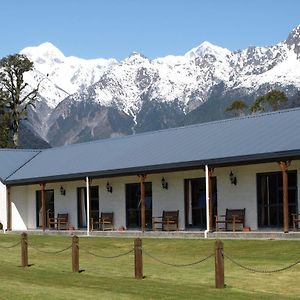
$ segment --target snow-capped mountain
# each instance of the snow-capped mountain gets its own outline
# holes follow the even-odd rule
[[[35,70],[27,74],[25,79],[32,87],[41,81],[40,98],[35,112],[30,113],[31,126],[53,145],[57,145],[117,135],[129,134],[139,131],[160,129],[178,125],[195,109],[199,110],[213,98],[221,98],[229,94],[231,98],[255,96],[262,90],[274,87],[294,92],[300,90],[300,25],[289,34],[287,39],[273,46],[261,47],[251,47],[235,52],[205,42],[181,56],[168,56],[151,60],[139,53],[133,53],[122,61],[111,59],[102,59],[86,60],[75,57],[67,57],[51,43],[45,43],[39,46],[25,48],[21,52],[34,62]]]

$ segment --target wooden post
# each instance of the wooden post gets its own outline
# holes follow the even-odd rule
[[[143,233],[145,230],[145,181],[146,175],[139,175],[140,183],[140,189],[141,193],[140,198],[140,205],[141,223],[141,229]]]
[[[7,186],[7,230],[10,231],[12,230],[12,213],[11,196],[11,190],[10,186]]]
[[[42,211],[42,228],[43,232],[45,231],[46,223],[46,211],[45,194],[45,185],[47,184],[43,183],[41,185],[41,195]]]
[[[72,272],[79,272],[79,239],[75,234],[72,239]]]
[[[134,242],[134,247],[135,265],[135,279],[142,279],[143,277],[143,267],[142,250],[142,241],[140,238],[136,238]]]
[[[21,266],[23,267],[27,267],[28,265],[28,242],[27,235],[24,231],[21,235]]]
[[[215,245],[215,287],[218,288],[223,288],[225,287],[224,282],[224,262],[223,249],[223,245],[222,241],[218,240],[216,240]]]
[[[289,231],[289,217],[288,198],[288,169],[290,165],[290,161],[285,161],[287,162],[279,162],[282,173],[282,177],[283,183],[282,181],[283,187],[283,227],[284,233],[288,233]]]
[[[214,168],[210,167],[208,173],[208,182],[209,200],[209,226],[211,232],[213,229],[213,207],[212,190],[212,177],[214,170]]]

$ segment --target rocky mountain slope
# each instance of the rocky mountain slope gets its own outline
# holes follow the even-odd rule
[[[224,107],[233,100],[239,98],[251,101],[258,95],[274,87],[283,90],[294,100],[300,89],[300,25],[289,34],[287,39],[273,46],[259,47],[251,47],[235,52],[205,42],[181,56],[169,56],[151,60],[139,53],[133,53],[122,61],[111,59],[102,59],[86,60],[74,57],[67,57],[51,43],[45,43],[36,47],[25,48],[21,52],[34,62],[35,70],[27,74],[25,79],[32,87],[41,81],[40,96],[35,110],[30,112],[28,124],[32,129],[53,146],[134,133],[171,127],[224,117]]]

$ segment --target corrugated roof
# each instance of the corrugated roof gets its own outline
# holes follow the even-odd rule
[[[135,135],[61,147],[43,150],[37,156],[7,179],[8,183],[22,183],[37,182],[43,180],[53,180],[79,178],[85,176],[107,176],[161,170],[169,170],[181,167],[203,166],[205,164],[217,164],[236,163],[264,159],[300,156],[300,139],[298,134],[300,127],[300,109],[287,110],[219,121]]]
[[[17,170],[36,155],[40,152],[39,151],[29,150],[4,149],[0,149],[0,180],[3,181],[10,175]]]

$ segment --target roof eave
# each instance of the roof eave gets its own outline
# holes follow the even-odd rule
[[[99,178],[104,178],[122,176],[128,176],[140,174],[150,174],[168,172],[197,169],[202,169],[206,165],[217,167],[222,167],[238,165],[244,165],[274,162],[278,162],[282,160],[291,160],[300,159],[300,148],[299,150],[283,151],[279,152],[265,153],[250,155],[238,156],[221,158],[217,158],[202,160],[170,163],[166,164],[142,166],[128,168],[99,171],[86,172],[70,174],[65,174],[33,178],[28,178],[12,180],[6,179],[3,183],[7,185],[24,185],[45,183],[67,181],[81,180],[86,177]]]

